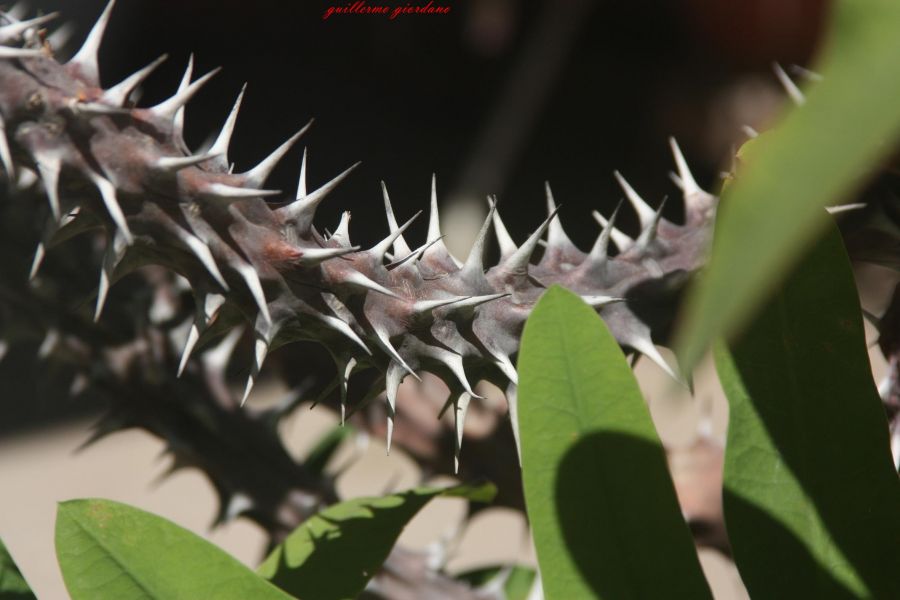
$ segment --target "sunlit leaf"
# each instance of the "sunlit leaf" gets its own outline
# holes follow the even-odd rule
[[[0,600],[35,600],[35,596],[17,566],[9,552],[0,539]]]
[[[448,486],[447,488],[423,487],[379,497],[359,498],[338,503],[324,509],[293,531],[282,544],[275,548],[259,568],[258,573],[282,589],[303,599],[332,600],[355,598],[384,562],[406,524],[433,498],[440,496],[457,496],[480,502],[491,502],[496,492],[495,486],[489,484]]]
[[[230,600],[284,600],[290,597],[213,544],[163,518],[124,504],[102,499],[86,499],[63,502],[58,507],[56,527],[57,556],[66,586],[73,600],[130,600],[135,599],[174,600],[195,600],[203,598]]]
[[[694,545],[680,512],[664,454],[642,395],[620,347],[595,311],[573,293],[554,286],[545,293],[526,323],[519,358],[518,422],[520,431],[525,498],[547,600],[567,600],[575,598],[711,598],[710,593],[701,571]]]

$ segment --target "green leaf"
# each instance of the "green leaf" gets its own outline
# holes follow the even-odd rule
[[[517,565],[509,566],[493,566],[470,571],[460,574],[456,578],[463,581],[476,588],[492,585],[500,578],[504,578],[502,586],[505,600],[527,600],[534,584],[536,573],[534,569]]]
[[[206,598],[244,600],[250,598],[262,600],[289,599],[288,595],[270,584],[238,561],[211,543],[163,518],[124,504],[102,499],[84,499],[64,502],[58,506],[56,529],[57,556],[67,588],[73,600],[130,600],[134,599],[191,600]]]
[[[36,598],[17,566],[9,552],[2,541],[0,539],[0,600],[35,600]]]
[[[892,465],[886,417],[871,376],[857,294],[850,265],[837,230],[833,226],[732,348],[732,357],[723,346],[716,349],[716,365],[731,408],[725,462],[724,505],[727,527],[740,575],[754,598],[794,597],[813,598],[900,598],[900,482]]]
[[[301,598],[312,598],[318,600],[333,600],[354,598],[362,592],[370,578],[377,572],[387,557],[403,529],[422,507],[436,496],[457,496],[480,502],[491,502],[497,490],[491,483],[440,488],[434,487],[422,487],[385,496],[353,499],[330,506],[309,519],[291,533],[282,544],[275,548],[258,569],[258,573],[282,589]]]
[[[620,347],[594,310],[570,292],[554,285],[543,295],[525,325],[518,365],[520,382],[517,405],[525,497],[547,599],[598,598],[711,598],[689,531],[683,521],[662,449],[643,398]]]
[[[882,157],[893,150],[900,128],[900,79],[897,75],[897,58],[900,54],[900,3],[895,0],[842,0],[833,3],[831,33],[817,68],[824,78],[810,87],[805,105],[790,113],[778,127],[758,140],[736,182],[725,191],[717,219],[714,248],[707,272],[689,298],[677,344],[679,357],[687,367],[694,366],[712,339],[735,334],[826,226],[821,207],[841,202],[872,171],[880,167]]]

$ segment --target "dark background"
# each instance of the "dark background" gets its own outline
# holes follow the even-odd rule
[[[676,135],[701,185],[716,191],[719,171],[728,165],[730,148],[742,141],[741,124],[762,128],[775,117],[782,98],[771,70],[772,63],[809,65],[826,18],[827,2],[816,0],[672,0],[667,2],[443,0],[434,3],[452,7],[447,16],[336,15],[323,22],[325,7],[348,5],[320,0],[119,0],[101,51],[101,77],[108,87],[165,52],[170,58],[147,82],[141,105],[152,104],[174,93],[190,53],[196,56],[195,77],[219,65],[225,68],[188,106],[186,132],[193,149],[218,132],[243,82],[250,82],[229,156],[240,171],[251,167],[312,117],[317,123],[275,172],[267,187],[293,193],[303,145],[309,145],[309,185],[320,185],[359,159],[363,164],[319,210],[319,227],[334,227],[342,210],[352,209],[351,233],[355,243],[371,244],[387,233],[378,181],[386,180],[400,221],[427,206],[431,174],[436,171],[442,209],[458,201],[483,208],[485,194],[498,194],[500,210],[514,238],[521,240],[544,218],[543,181],[550,180],[571,238],[587,249],[600,229],[589,215],[594,207],[608,213],[622,195],[610,173],[618,168],[652,205],[677,192],[666,174],[673,168],[666,138]],[[32,12],[58,10],[74,27],[69,49],[76,49],[105,4],[104,0],[32,1]],[[2,418],[1,431],[63,413],[38,401],[15,419]],[[406,238],[412,243],[423,243],[428,218],[420,218]],[[678,202],[669,202],[665,214],[677,222],[682,211]],[[635,234],[636,218],[623,212],[622,229]],[[0,382],[22,374],[0,363]],[[424,4],[426,0],[385,4]]]

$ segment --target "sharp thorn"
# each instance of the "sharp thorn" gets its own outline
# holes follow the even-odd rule
[[[777,78],[787,94],[796,105],[801,106],[804,104],[806,99],[804,94],[783,69],[779,63],[773,61],[772,68]]]
[[[401,238],[403,233],[421,213],[423,211],[419,211],[400,227],[395,227],[388,236],[378,244],[370,249],[370,253],[372,254],[376,261],[381,262],[388,251]],[[403,242],[406,254],[411,253],[407,245]]]
[[[99,85],[98,52],[116,0],[110,0],[103,12],[89,33],[83,44],[76,54],[67,64],[76,66],[84,77],[93,85]]]
[[[23,34],[29,29],[36,27],[52,20],[59,16],[59,12],[53,12],[46,15],[27,20],[16,22],[0,27],[0,44],[6,44],[20,40]]]
[[[598,211],[593,211],[592,215],[597,222],[605,228],[609,225],[610,237],[621,253],[624,252],[634,244],[634,240],[613,226]]]
[[[188,167],[195,166],[219,157],[221,155],[207,153],[198,155],[188,156],[162,157],[157,160],[154,167],[161,170],[172,171],[177,171]]]
[[[263,185],[277,164],[299,139],[311,126],[313,121],[311,121],[284,142],[254,168],[242,174],[246,184],[255,187],[259,187]]]
[[[185,89],[178,92],[173,96],[151,108],[147,109],[155,116],[162,119],[168,119],[174,121],[176,114],[180,108],[184,107],[190,100],[203,86],[211,78],[217,74],[221,69],[216,68],[192,83]]]
[[[219,183],[209,183],[204,187],[202,191],[205,195],[216,196],[225,199],[240,199],[260,197],[267,197],[281,194],[280,190],[267,190],[237,187]]]
[[[228,156],[228,151],[231,139],[236,123],[237,118],[247,86],[245,82],[219,134],[210,149],[210,153],[221,155],[221,164],[226,167],[229,165]]]
[[[138,86],[163,62],[167,59],[167,55],[164,54],[146,66],[129,76],[119,83],[103,92],[102,99],[105,103],[121,107],[126,104],[131,93]]]
[[[177,372],[177,377],[180,378],[199,339],[200,335],[200,331],[197,323],[192,323],[183,349]]]
[[[386,215],[390,232],[393,234],[399,229],[388,193],[385,182],[381,180],[381,185]],[[396,256],[411,254],[411,249],[403,238],[402,233],[394,239],[393,246],[393,254]]]
[[[535,250],[542,236],[549,226],[552,220],[556,215],[560,207],[556,207],[536,231],[508,258],[501,264],[502,270],[516,274],[527,274],[529,264],[531,256]]]
[[[642,229],[647,227],[654,221],[656,212],[637,193],[633,188],[625,179],[618,170],[612,172],[618,183],[624,192],[627,198],[637,213]]]

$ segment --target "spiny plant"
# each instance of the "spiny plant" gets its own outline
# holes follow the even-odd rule
[[[511,598],[543,593],[547,597],[708,596],[649,415],[622,352],[645,355],[678,380],[684,378],[662,358],[654,345],[668,340],[683,290],[706,262],[720,201],[698,186],[674,140],[671,144],[685,205],[684,224],[669,222],[615,174],[642,227],[634,240],[614,227],[619,208],[607,219],[595,212],[602,230],[589,252],[581,252],[565,234],[551,190],[546,187],[548,217],[520,247],[511,239],[491,197],[487,217],[465,262],[452,257],[443,242],[433,179],[428,234],[422,246],[409,243],[382,186],[389,235],[370,249],[352,245],[347,211],[332,232],[314,226],[315,209],[354,167],[312,191],[304,152],[297,192],[289,202],[264,186],[273,168],[308,129],[308,124],[247,172],[235,173],[227,154],[243,92],[210,147],[192,152],[183,139],[185,106],[215,71],[194,80],[191,60],[176,95],[152,107],[137,106],[134,93],[162,58],[108,88],[101,87],[98,51],[113,8],[111,1],[79,50],[63,64],[42,27],[57,15],[25,19],[20,8],[0,14],[0,155],[10,192],[0,206],[10,236],[2,241],[4,254],[19,259],[34,222],[44,223],[31,261],[3,261],[3,344],[36,343],[39,359],[62,361],[73,374],[73,390],[99,392],[112,404],[91,440],[125,428],[142,427],[166,441],[176,468],[196,465],[209,477],[221,498],[217,523],[246,515],[271,536],[272,552],[255,575],[213,546],[154,516],[106,500],[74,501],[59,507],[56,552],[72,598],[173,597],[347,598],[366,593],[389,598]],[[889,505],[900,493],[888,457],[883,415],[867,380],[858,310],[839,240],[831,231],[742,337],[715,357],[732,409],[724,490],[728,531],[738,567],[752,593],[765,597],[787,593],[820,597],[893,597],[898,522]],[[318,403],[336,395],[342,421],[384,412],[390,450],[401,380],[432,372],[447,384],[454,423],[450,453],[436,461],[418,457],[427,474],[451,470],[503,479],[500,486],[419,487],[407,492],[340,502],[327,462],[345,434],[329,434],[303,462],[292,459],[278,438],[277,423],[311,393],[305,388],[270,409],[243,407],[268,354],[279,346],[312,341],[324,346],[336,365],[336,378],[313,395]],[[542,574],[510,568],[453,579],[442,568],[440,552],[422,556],[393,547],[404,525],[430,498],[449,494],[487,502],[496,499],[528,510]],[[479,461],[459,463],[466,412],[482,379],[505,388],[524,480],[522,492],[514,443],[498,432],[480,444]],[[241,395],[232,394],[225,371],[244,324],[253,332],[250,373]],[[0,590],[27,594],[27,585],[0,545]],[[882,344],[893,356],[894,308],[880,320]],[[738,155],[753,173],[752,158],[768,148],[765,134]],[[486,269],[484,258],[491,227],[501,250],[499,263]],[[854,427],[841,429],[841,400],[856,393],[862,400],[845,414]],[[858,217],[871,227],[874,214],[893,203],[870,202]],[[896,400],[896,358],[884,398]],[[111,301],[110,286],[130,286],[125,300]],[[724,217],[717,227],[715,257],[730,221]],[[802,92],[779,70],[789,93],[802,103]],[[739,196],[721,204],[723,213],[743,207]],[[759,537],[785,560],[768,561]],[[646,579],[624,576],[650,564]],[[93,308],[66,299],[90,295]],[[355,385],[363,375],[375,376],[375,385]],[[872,512],[883,527],[858,517]],[[837,363],[849,356],[848,378]],[[848,489],[830,473],[855,482]],[[834,439],[841,451],[822,450]],[[815,294],[811,283],[830,282]]]
[[[599,311],[623,346],[645,355],[675,376],[653,344],[666,338],[679,291],[704,260],[717,199],[698,187],[675,141],[671,142],[687,210],[684,226],[665,221],[617,172],[616,176],[643,227],[637,239],[631,239],[596,212],[603,229],[588,254],[576,248],[563,229],[552,193],[547,186],[548,219],[519,247],[511,240],[493,202],[466,262],[458,262],[443,245],[434,184],[427,242],[413,249],[402,235],[414,218],[399,226],[386,189],[382,188],[390,235],[368,250],[351,244],[348,212],[332,233],[320,233],[313,222],[317,207],[354,167],[313,191],[308,188],[305,152],[296,197],[286,202],[272,199],[280,192],[262,189],[271,170],[309,128],[303,127],[252,169],[235,174],[227,152],[241,102],[241,95],[211,147],[193,154],[183,141],[184,107],[215,71],[193,81],[190,63],[176,95],[152,107],[135,107],[130,100],[132,92],[161,63],[159,59],[110,88],[101,88],[97,53],[114,5],[111,1],[79,51],[65,64],[58,63],[37,29],[56,15],[9,23],[0,32],[5,44],[0,82],[7,93],[0,107],[4,136],[0,153],[10,180],[18,173],[36,173],[48,200],[49,216],[30,271],[36,277],[46,253],[78,234],[96,230],[105,240],[93,318],[100,321],[111,284],[139,268],[161,264],[189,281],[197,312],[180,359],[179,374],[185,369],[197,345],[222,336],[242,318],[251,323],[256,345],[242,403],[247,399],[269,351],[301,339],[322,343],[336,363],[343,407],[351,374],[375,368],[381,381],[362,402],[387,391],[387,441],[390,448],[398,387],[404,378],[425,371],[439,375],[449,386],[459,434],[475,381],[489,380],[507,389],[514,413],[515,356],[523,323],[547,285],[560,284],[576,292]],[[492,224],[501,248],[500,263],[486,270],[483,256]],[[530,261],[546,231],[545,250],[536,265]],[[617,255],[609,256],[610,240],[620,249]]]

